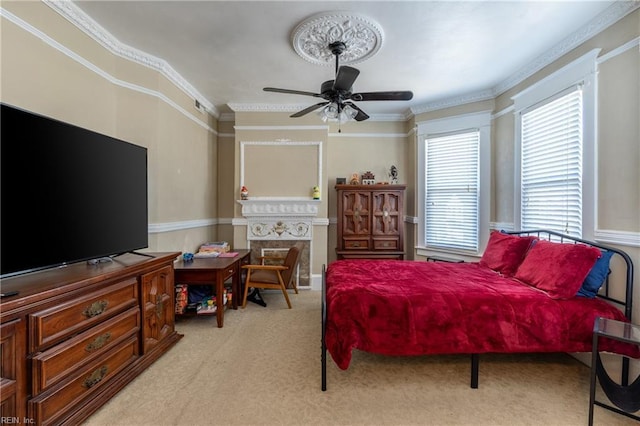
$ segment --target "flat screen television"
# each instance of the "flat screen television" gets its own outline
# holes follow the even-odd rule
[[[147,149],[133,144],[5,104],[1,104],[0,121],[1,197],[0,204],[0,277],[8,277],[24,273],[88,260],[107,259],[116,255],[148,247]]]

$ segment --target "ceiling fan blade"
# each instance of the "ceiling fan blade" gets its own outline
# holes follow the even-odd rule
[[[369,118],[369,115],[368,115],[361,109],[358,106],[351,102],[345,102],[345,105],[349,105],[349,106],[357,111],[357,115],[354,118],[354,120],[359,121],[363,121]]]
[[[407,101],[413,99],[413,93],[410,91],[386,91],[384,92],[371,92],[355,93],[351,95],[350,99],[357,101],[382,101],[386,100],[393,101]]]
[[[307,95],[308,96],[319,97],[322,95],[311,92],[295,90],[269,87],[266,87],[262,90],[269,92],[273,92],[289,94]]]
[[[291,115],[290,117],[295,118],[300,117],[309,113],[321,107],[330,103],[331,102],[321,102],[314,105],[308,107]]]
[[[349,91],[360,72],[358,69],[352,67],[346,66],[341,66],[338,70],[333,86],[333,90],[345,91]]]

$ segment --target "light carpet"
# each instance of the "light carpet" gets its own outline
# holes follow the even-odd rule
[[[385,357],[355,351],[350,368],[343,372],[328,358],[328,389],[323,393],[320,388],[320,365],[321,329],[320,292],[302,290],[299,295],[291,294],[293,309],[288,310],[281,293],[263,292],[267,308],[249,302],[246,309],[226,311],[224,328],[218,329],[214,317],[191,317],[177,321],[176,329],[185,336],[181,341],[84,423],[88,425],[452,425],[586,425],[588,420],[589,368],[567,354],[487,355],[480,357],[479,390],[469,387],[470,359],[466,356]],[[595,406],[595,425],[638,425],[634,420]]]

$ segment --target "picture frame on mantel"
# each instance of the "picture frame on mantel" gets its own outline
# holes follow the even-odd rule
[[[346,184],[346,178],[342,177],[338,177],[337,179],[336,177],[336,185]]]

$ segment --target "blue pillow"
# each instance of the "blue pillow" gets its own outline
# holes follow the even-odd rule
[[[595,297],[605,281],[609,273],[609,268],[610,260],[614,253],[611,251],[603,251],[601,256],[597,261],[585,279],[577,295],[591,298]]]

